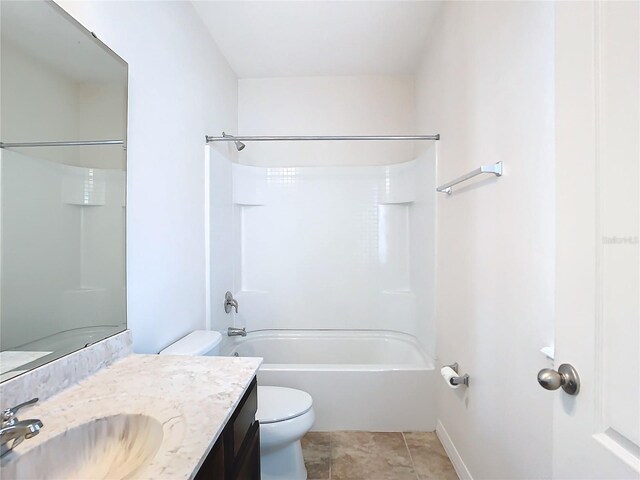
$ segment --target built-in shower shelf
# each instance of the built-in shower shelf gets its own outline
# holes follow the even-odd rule
[[[66,204],[80,206],[104,206],[106,203],[106,175],[104,171],[99,169],[81,167],[64,165],[62,177],[62,201]]]
[[[378,202],[378,205],[409,205],[415,202],[414,198],[409,200],[405,200],[389,201],[382,201]]]
[[[103,203],[90,203],[70,202],[63,202],[67,205],[69,205],[81,207],[98,207],[105,206],[105,204]]]

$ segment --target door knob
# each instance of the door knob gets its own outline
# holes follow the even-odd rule
[[[538,383],[544,388],[548,390],[556,390],[561,387],[568,395],[575,395],[579,394],[580,382],[578,374],[574,367],[569,364],[563,364],[559,366],[558,371],[551,369],[543,369],[538,374]]]

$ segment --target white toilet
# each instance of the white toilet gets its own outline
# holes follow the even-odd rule
[[[256,416],[260,423],[261,473],[262,480],[273,480],[280,479],[307,480],[307,473],[304,462],[300,440],[311,428],[316,418],[312,406],[312,397],[306,392],[291,388],[271,386],[258,386],[258,408]]]
[[[258,406],[256,417],[260,424],[260,436],[261,480],[307,480],[307,474],[301,448],[300,440],[311,428],[315,419],[311,396],[306,392],[292,388],[269,386],[258,386]],[[160,355],[194,355],[217,356],[219,353],[222,336],[219,332],[198,330],[191,333],[161,351]]]

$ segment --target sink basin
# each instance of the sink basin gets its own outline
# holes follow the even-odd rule
[[[31,440],[27,440],[15,451],[2,458],[2,480],[18,479],[124,479],[131,478],[153,459],[160,447],[163,437],[163,425],[152,417],[140,414],[122,414],[100,418],[77,426],[46,440],[30,449],[21,451]],[[46,422],[40,436],[46,431]]]

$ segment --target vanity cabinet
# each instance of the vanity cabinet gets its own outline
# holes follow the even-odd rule
[[[255,418],[257,409],[257,381],[255,377],[231,416],[222,433],[195,476],[195,480],[260,480],[260,456],[259,423]]]

